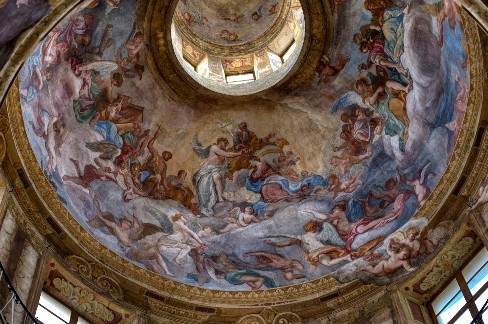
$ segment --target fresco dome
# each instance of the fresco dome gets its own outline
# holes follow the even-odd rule
[[[51,188],[38,194],[57,197],[52,207],[75,240],[101,260],[117,263],[121,272],[145,284],[201,292],[201,296],[222,291],[273,290],[278,294],[289,286],[322,288],[330,281],[346,284],[356,280],[379,285],[393,284],[409,275],[442,245],[452,224],[448,222],[428,227],[444,190],[459,177],[459,166],[466,157],[455,153],[474,139],[472,129],[479,113],[468,101],[471,77],[479,72],[478,53],[466,44],[477,39],[468,16],[454,15],[449,22],[436,19],[443,6],[400,1],[399,6],[387,1],[334,1],[332,6],[322,6],[322,1],[191,1],[121,1],[119,7],[110,7],[105,3],[85,3],[58,24],[32,53],[19,74],[19,93],[26,138]],[[223,62],[271,48],[266,42],[246,52],[229,42],[249,44],[263,39],[278,23],[284,13],[286,25],[292,17],[302,19],[300,48],[292,66],[281,80],[267,84],[266,91],[238,92],[247,84],[236,84],[226,93],[188,77],[187,67],[192,65],[191,51],[201,51],[210,68],[213,57],[225,73]],[[224,29],[240,35],[234,40],[219,31]],[[242,22],[243,28],[224,27]],[[278,40],[284,25],[273,34]],[[418,243],[419,233],[429,238]],[[255,11],[262,17],[253,19]]]

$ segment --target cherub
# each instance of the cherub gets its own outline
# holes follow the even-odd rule
[[[316,69],[317,84],[330,82],[332,78],[340,73],[344,69],[345,65],[349,62],[350,58],[346,57],[338,56],[336,65],[332,65],[331,61],[327,55],[324,53]]]
[[[230,32],[231,31],[226,30],[222,30],[220,33],[220,37],[221,37],[229,41],[236,41],[238,38],[238,34]]]
[[[405,235],[401,232],[395,233],[395,237],[393,238],[396,242],[407,245],[410,249],[410,258],[414,258],[421,254],[425,248],[423,247],[423,243],[419,240],[420,228],[414,226],[407,229]]]
[[[213,228],[209,225],[205,225],[197,234],[200,238],[208,238],[212,237],[216,235],[216,233]]]
[[[403,267],[406,270],[410,272],[416,270],[416,267],[411,266],[408,261],[411,257],[411,250],[409,246],[405,244],[395,242],[395,240],[391,239],[388,244],[387,248],[387,252],[390,257],[391,258],[382,260],[374,266],[371,263],[370,265],[361,267],[359,270],[363,271],[367,271],[377,276],[384,276],[395,272]]]
[[[472,199],[468,205],[468,210],[472,210],[476,209],[479,205],[483,205],[487,203],[488,201],[488,188],[487,179],[485,179],[485,185],[480,187],[478,190],[478,198]]]
[[[250,252],[242,254],[245,256],[255,256],[258,263],[256,264],[252,264],[245,262],[240,261],[248,267],[257,268],[264,268],[271,267],[280,270],[288,281],[291,281],[297,279],[305,278],[305,271],[303,266],[298,260],[294,259],[290,260],[279,254],[274,254],[262,251],[255,252]]]
[[[327,189],[329,192],[333,192],[334,196],[332,197],[336,198],[340,192],[350,193],[354,192],[362,183],[361,181],[357,181],[358,177],[363,173],[357,172],[348,180],[341,181],[336,174],[332,174],[328,177],[329,185]]]
[[[459,10],[453,0],[444,0],[444,4],[443,8],[439,14],[437,18],[437,23],[439,34],[439,39],[438,43],[442,48],[443,44],[443,22],[447,17],[449,25],[454,30],[458,21],[461,27],[462,23],[462,18]]]
[[[431,163],[430,160],[420,169],[412,180],[408,180],[405,176],[401,176],[402,181],[407,185],[412,186],[417,197],[417,203],[419,207],[423,205],[427,199],[430,193],[430,188],[427,186],[426,182],[437,174],[431,172],[427,174],[427,170]]]
[[[403,190],[399,189],[399,185],[400,183],[401,177],[398,171],[397,169],[397,171],[394,179],[393,177],[386,180],[385,182],[386,192],[381,186],[375,185],[374,187],[378,189],[378,188],[382,190],[382,192],[378,193],[373,191],[369,193],[373,198],[380,199],[382,199],[388,202],[388,205],[394,202],[397,197],[401,194],[405,192],[405,190]]]
[[[341,175],[346,173],[352,166],[360,163],[364,160],[368,158],[372,155],[371,151],[367,151],[366,153],[357,156],[349,155],[345,155],[342,157],[334,156],[330,159],[330,163],[334,168],[334,173],[338,175]]]
[[[236,13],[232,13],[229,17],[224,18],[224,20],[229,20],[235,23],[238,23],[240,18],[244,17],[244,14],[237,15]]]
[[[244,209],[244,213],[243,214],[238,206],[231,211],[231,215],[237,215],[237,219],[232,217],[227,219],[230,222],[224,229],[220,230],[220,233],[225,233],[237,228],[249,226],[252,223],[258,223],[261,221],[252,213],[254,212],[252,207],[249,206]]]
[[[280,4],[276,3],[272,5],[271,5],[268,10],[268,15],[273,15],[277,13],[278,11],[278,5]]]

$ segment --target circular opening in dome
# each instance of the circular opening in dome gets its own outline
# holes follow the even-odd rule
[[[203,86],[215,92],[236,96],[251,94],[268,89],[280,81],[289,73],[299,57],[304,43],[305,27],[304,17],[300,1],[296,0],[287,0],[277,3],[273,0],[253,0],[244,2],[237,0],[217,0],[192,2],[179,0],[172,18],[171,33],[172,43],[177,59],[185,71],[196,81]]]

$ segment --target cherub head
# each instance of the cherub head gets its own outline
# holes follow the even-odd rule
[[[130,167],[130,171],[133,176],[139,176],[141,169],[141,164],[137,162],[133,162]]]
[[[340,212],[345,212],[347,208],[347,205],[344,203],[338,203],[340,204],[336,204],[333,208],[332,211],[333,213]]]
[[[358,45],[360,45],[364,40],[364,38],[362,34],[360,33],[356,33],[353,38],[354,43]]]
[[[111,81],[112,85],[117,87],[121,87],[123,83],[123,78],[121,74],[122,73],[116,72],[111,75]]]
[[[359,78],[355,83],[355,87],[358,93],[360,94],[364,94],[368,89],[371,85],[366,78]]]
[[[390,190],[394,189],[397,185],[397,181],[393,178],[388,178],[390,179],[387,179],[385,183],[385,187],[389,190]]]
[[[408,240],[412,242],[417,238],[420,232],[418,228],[416,227],[410,227],[406,232]]]
[[[304,178],[309,176],[309,172],[305,170],[303,171],[301,171],[301,177],[303,177]]]
[[[164,161],[169,161],[172,157],[172,153],[168,151],[163,151],[162,154],[161,154]]]
[[[225,150],[229,144],[229,140],[228,142],[227,138],[221,137],[219,138],[218,138],[216,142],[217,142],[217,147],[218,145],[220,149]]]
[[[209,225],[205,225],[204,227],[203,225],[203,230],[206,234],[210,234],[214,232],[213,228]]]
[[[254,211],[252,207],[251,206],[247,206],[247,208],[246,206],[244,210],[245,214],[251,215],[252,214],[253,214]]]
[[[141,31],[137,31],[134,35],[134,37],[133,37],[135,42],[139,44],[142,44],[144,39],[143,34]]]
[[[337,183],[338,179],[337,175],[333,174],[331,174],[328,178],[328,180],[331,185],[335,185]]]

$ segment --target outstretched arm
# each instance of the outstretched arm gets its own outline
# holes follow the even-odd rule
[[[228,152],[223,150],[219,148],[215,149],[214,153],[220,156],[225,157],[236,157],[242,154],[240,153],[242,152]]]
[[[149,142],[147,145],[147,147],[152,157],[153,156],[157,155],[157,152],[154,147],[154,143],[156,139],[159,135],[160,133],[160,127],[158,124],[158,128],[157,130],[153,136],[153,137]]]

